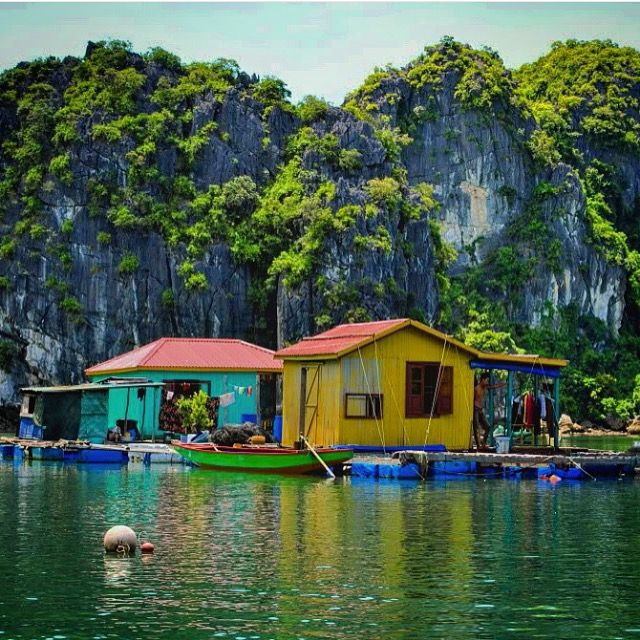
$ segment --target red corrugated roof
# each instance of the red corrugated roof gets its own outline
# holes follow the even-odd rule
[[[382,333],[401,325],[409,323],[406,319],[396,319],[380,321],[339,325],[322,333],[306,338],[295,344],[280,350],[276,353],[276,357],[288,357],[325,356],[337,355],[355,347]]]
[[[563,367],[567,365],[568,361],[529,355],[487,353],[469,346],[447,334],[441,332],[415,320],[403,319],[351,324],[343,324],[315,336],[308,337],[297,343],[280,350],[275,354],[276,358],[309,358],[314,357],[331,359],[340,357],[349,353],[359,347],[409,326],[468,353],[470,356],[488,360],[493,362],[538,364],[555,367]]]
[[[85,370],[86,375],[96,375],[118,371],[142,369],[177,369],[281,371],[282,363],[274,358],[274,351],[238,339],[162,338],[156,341],[115,357]]]

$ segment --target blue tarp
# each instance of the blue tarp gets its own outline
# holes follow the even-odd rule
[[[560,377],[560,368],[540,365],[541,364],[520,364],[509,362],[505,362],[476,359],[471,361],[469,366],[473,369],[494,369],[519,372],[527,374],[537,375],[555,379]]]

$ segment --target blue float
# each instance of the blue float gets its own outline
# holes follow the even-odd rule
[[[434,475],[451,475],[455,476],[464,475],[476,475],[478,471],[478,464],[474,461],[453,460],[449,461],[443,461],[433,462],[431,467]]]
[[[378,477],[378,465],[369,463],[358,463],[354,462],[351,466],[351,475],[355,477],[368,478],[374,478]]]
[[[7,445],[0,445],[0,453],[1,457],[6,459],[9,458],[13,458],[15,446],[13,444],[9,444]]]
[[[564,480],[579,480],[588,478],[587,474],[577,467],[565,468],[558,468],[552,464],[546,467],[540,467],[537,471],[537,475],[539,479],[546,479],[553,475],[554,475]]]
[[[64,450],[59,447],[31,447],[30,450],[32,459],[36,460],[51,461],[64,461]]]
[[[418,464],[411,463],[406,465],[378,464],[378,477],[380,478],[402,480],[418,480],[422,478]]]
[[[81,449],[77,450],[77,458],[73,461],[80,463],[111,464],[118,464],[123,465],[128,463],[128,454],[126,450],[97,449],[99,448],[89,448],[87,449]]]
[[[352,477],[379,479],[410,480],[418,480],[422,478],[418,464],[410,463],[405,465],[395,464],[376,463],[354,462],[351,466],[351,473]]]

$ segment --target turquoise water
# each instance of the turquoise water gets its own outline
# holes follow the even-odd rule
[[[633,446],[634,442],[640,441],[640,436],[627,436],[613,435],[595,436],[574,435],[570,436],[563,436],[561,446],[571,446],[584,447],[592,449],[596,449],[618,451],[624,451]]]
[[[385,482],[227,474],[177,467],[107,469],[78,465],[1,462],[0,467],[0,576],[0,638],[132,638],[339,639],[640,638],[640,573],[640,481],[582,483],[492,480]],[[105,530],[120,522],[132,526],[157,545],[154,557],[106,557],[101,546]]]

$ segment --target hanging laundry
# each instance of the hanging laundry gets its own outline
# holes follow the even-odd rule
[[[521,395],[517,395],[512,399],[511,419],[512,425],[523,424],[524,399]]]
[[[247,387],[247,394],[249,397],[252,396],[253,391],[253,387],[252,386],[248,386],[250,387]]]
[[[524,417],[523,422],[525,426],[529,427],[533,426],[534,422],[534,399],[533,394],[527,393],[524,397]]]
[[[544,405],[544,397],[542,397],[542,403],[541,400],[540,395],[534,399],[533,406],[533,421],[534,439],[541,433],[541,429],[542,409]]]
[[[225,407],[235,403],[235,394],[234,392],[230,392],[222,395],[219,397],[220,401],[220,405],[221,407]]]
[[[538,396],[538,400],[540,411],[540,417],[542,420],[546,420],[546,398],[544,394],[541,390]]]
[[[545,398],[546,415],[546,419],[548,430],[550,435],[554,434],[555,425],[557,421],[556,419],[554,407],[553,402],[547,395]]]

